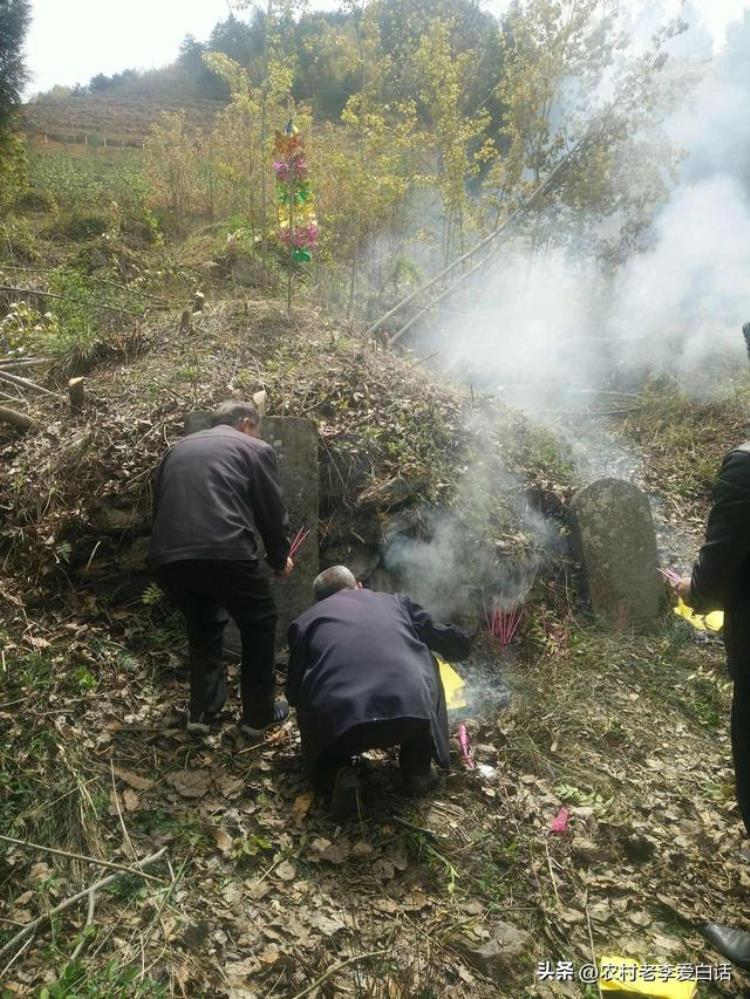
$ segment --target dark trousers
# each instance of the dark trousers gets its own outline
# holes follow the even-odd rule
[[[432,731],[429,721],[414,719],[397,719],[364,723],[354,727],[340,737],[321,754],[315,766],[314,778],[318,783],[327,784],[335,770],[350,763],[352,758],[371,749],[386,749],[398,745],[400,749],[399,758],[400,767],[403,774],[409,776],[425,775],[429,773],[433,751]]]
[[[736,793],[739,810],[747,832],[750,837],[750,678],[739,677],[734,684],[731,714],[731,735],[736,787]]]
[[[189,646],[191,686],[190,697],[190,712],[218,713],[226,700],[225,668],[223,658],[223,630],[230,615],[240,631],[242,649],[241,672],[241,695],[244,720],[251,720],[254,715],[265,715],[273,701],[275,633],[277,613],[268,578],[260,573],[256,563],[245,561],[187,560],[168,564],[155,571],[157,581],[185,616]]]

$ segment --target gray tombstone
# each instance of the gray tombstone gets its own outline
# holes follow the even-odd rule
[[[295,559],[295,569],[287,579],[273,582],[273,588],[279,614],[277,633],[277,648],[286,645],[286,635],[290,623],[313,603],[312,583],[319,571],[319,472],[317,427],[308,419],[292,417],[264,417],[262,425],[263,438],[275,448],[280,480],[291,527],[290,540],[302,526],[310,532]]]
[[[295,560],[295,570],[286,580],[273,580],[272,586],[279,613],[277,632],[277,648],[285,645],[289,624],[313,603],[312,584],[318,572],[319,536],[318,532],[319,500],[318,436],[316,426],[307,419],[291,417],[264,417],[262,424],[262,437],[274,447],[282,490],[291,525],[290,541],[301,526],[310,532]],[[194,411],[185,418],[185,431],[189,433],[205,429],[210,425],[210,412]],[[233,621],[229,621],[225,633],[225,648],[230,655],[237,656],[241,653],[240,634]]]
[[[587,592],[594,614],[609,627],[619,629],[634,627],[649,630],[657,623],[664,601],[664,591],[657,572],[657,550],[655,530],[647,496],[630,482],[614,479],[602,479],[582,489],[574,496],[570,507],[573,519],[573,537],[585,576]]]

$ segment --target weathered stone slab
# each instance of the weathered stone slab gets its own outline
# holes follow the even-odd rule
[[[607,626],[620,630],[629,626],[649,629],[655,625],[662,609],[663,591],[657,572],[657,548],[655,531],[648,498],[639,488],[624,480],[602,479],[582,489],[574,496],[570,507],[573,519],[573,540],[585,574],[586,591],[595,615]]]
[[[319,571],[319,484],[318,435],[316,425],[307,419],[292,417],[264,417],[262,427],[262,436],[276,451],[279,476],[291,525],[290,538],[302,527],[309,529],[310,533],[295,560],[295,569],[287,579],[272,583],[279,613],[277,632],[277,646],[285,645],[289,624],[313,603],[312,583]]]

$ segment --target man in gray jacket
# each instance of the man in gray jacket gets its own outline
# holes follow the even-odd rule
[[[288,521],[277,476],[273,447],[259,439],[260,417],[254,406],[241,402],[226,402],[213,413],[212,428],[186,436],[170,448],[161,463],[156,476],[154,525],[148,560],[157,580],[185,616],[189,645],[191,688],[187,727],[189,731],[207,733],[226,700],[222,634],[229,613],[240,630],[242,645],[241,680],[242,713],[241,730],[254,738],[289,715],[285,699],[274,700],[274,654],[277,613],[269,583],[269,573],[258,549],[258,534],[264,543],[267,563],[278,577],[290,572]]]

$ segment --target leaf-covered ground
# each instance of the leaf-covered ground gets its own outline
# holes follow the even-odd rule
[[[639,956],[656,963],[716,963],[696,928],[707,917],[743,925],[750,869],[741,859],[727,735],[727,693],[718,646],[698,646],[677,631],[647,638],[602,636],[571,621],[547,633],[547,649],[528,657],[501,658],[489,645],[476,652],[470,674],[485,703],[502,678],[514,692],[509,707],[485,708],[468,722],[480,770],[467,771],[459,761],[434,797],[418,802],[399,795],[395,761],[381,753],[368,762],[363,817],[339,829],[304,780],[293,721],[257,745],[242,741],[230,720],[218,734],[201,740],[182,731],[185,673],[169,642],[137,659],[101,632],[71,619],[44,627],[29,620],[26,635],[5,643],[2,770],[6,835],[128,865],[166,846],[165,857],[149,869],[158,882],[125,875],[97,894],[89,930],[86,899],[1,955],[7,994],[31,994],[46,982],[53,995],[173,995],[296,996],[340,962],[350,962],[328,978],[320,993],[371,996],[494,996],[583,995],[581,987],[534,983],[539,960],[589,962],[592,951]],[[4,844],[2,923],[4,946],[28,922],[109,872],[29,847]],[[520,952],[500,950],[494,964],[476,956],[502,923],[527,932]],[[569,832],[555,836],[549,826],[563,804],[571,811]],[[702,986],[704,995],[739,994],[734,986]]]

